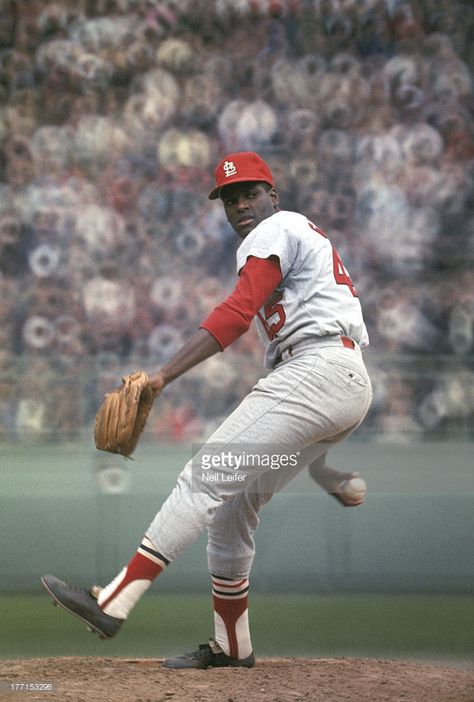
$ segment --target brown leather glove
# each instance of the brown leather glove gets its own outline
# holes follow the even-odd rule
[[[138,371],[123,378],[121,387],[111,392],[106,394],[104,401],[97,413],[95,424],[95,442],[97,449],[119,454],[128,457],[132,454],[144,429],[154,401],[154,393],[149,383],[148,375],[142,371]]]

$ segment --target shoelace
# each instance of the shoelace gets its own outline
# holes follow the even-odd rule
[[[197,658],[204,658],[210,655],[222,655],[219,653],[215,654],[212,650],[209,644],[200,644],[197,651],[192,651],[185,654],[186,657]]]
[[[65,583],[66,587],[70,592],[85,595],[87,595],[93,598],[94,602],[97,602],[97,597],[89,590],[85,588],[77,586],[72,585]]]
[[[204,657],[210,654],[212,654],[212,650],[208,644],[201,644],[203,645],[199,645],[199,648],[197,652],[192,652],[187,655],[197,656],[196,655],[196,654],[200,657]]]
[[[72,585],[65,583],[66,586],[68,590],[79,593],[84,594],[90,594],[88,590],[82,587],[80,587]]]

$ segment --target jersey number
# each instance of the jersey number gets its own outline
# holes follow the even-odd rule
[[[354,297],[359,297],[355,289],[349,274],[343,264],[341,260],[339,255],[333,246],[333,264],[334,276],[337,284],[343,285],[347,285],[351,292]]]
[[[354,297],[358,297],[357,291],[355,289],[349,274],[347,270],[344,266],[340,257],[336,249],[332,246],[333,256],[333,270],[336,283],[340,285],[345,285],[349,287],[349,289]],[[323,231],[311,222],[308,222],[311,229],[326,238],[327,238]]]
[[[286,320],[286,315],[283,306],[279,304],[283,296],[283,293],[279,292],[273,295],[271,301],[264,306],[264,316],[260,312],[256,313],[264,328],[269,339],[272,340],[276,337],[278,333],[283,326]],[[268,321],[276,315],[277,318],[272,324]]]
[[[279,304],[284,294],[279,292],[274,294],[273,299],[264,306],[264,316],[260,312],[256,313],[264,328],[269,339],[273,340],[281,329],[286,321],[286,315],[283,306]],[[344,266],[340,257],[336,249],[332,246],[333,256],[333,270],[336,283],[340,285],[346,285],[349,289],[354,297],[358,296],[348,272]],[[310,221],[309,226],[316,232],[326,238],[325,233]],[[270,320],[277,315],[277,319],[270,324]]]

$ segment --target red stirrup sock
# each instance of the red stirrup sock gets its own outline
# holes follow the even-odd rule
[[[151,541],[145,536],[139,548],[129,563],[116,577],[112,582],[100,591],[97,600],[100,607],[108,615],[122,619],[126,619],[129,613],[139,599],[150,586],[152,582],[163,570],[169,562],[155,548]]]
[[[225,654],[233,658],[247,658],[252,652],[252,646],[250,636],[248,617],[248,596],[249,582],[248,578],[233,580],[211,575],[214,613],[215,639]]]

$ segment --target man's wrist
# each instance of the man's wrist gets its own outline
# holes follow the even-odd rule
[[[155,398],[158,396],[169,381],[163,371],[159,371],[158,373],[153,376],[149,379],[149,383],[152,389]]]

